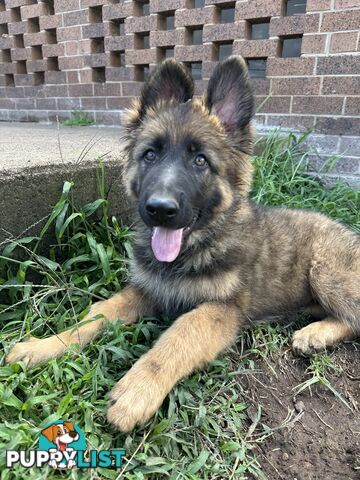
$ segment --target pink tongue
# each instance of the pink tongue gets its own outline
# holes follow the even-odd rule
[[[162,227],[155,227],[153,232],[152,241],[151,243],[153,252],[157,260],[164,262],[172,262],[178,257],[181,247],[182,238],[183,232],[183,228],[175,230],[170,229]]]

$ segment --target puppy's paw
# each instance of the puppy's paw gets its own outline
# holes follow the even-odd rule
[[[313,354],[326,349],[326,347],[332,345],[331,339],[328,337],[327,332],[320,326],[321,322],[315,322],[297,331],[293,334],[292,343],[292,348],[294,352],[298,355],[309,356]]]
[[[145,366],[135,364],[132,368],[115,386],[110,394],[110,406],[108,410],[107,417],[108,421],[121,431],[126,432],[133,430],[136,425],[144,423],[151,418],[161,405],[166,395],[166,393],[159,382]]]
[[[44,339],[38,339],[31,337],[28,341],[16,343],[5,358],[6,364],[22,361],[29,367],[35,366],[61,354],[66,349],[66,345],[62,343],[58,337],[55,336]]]

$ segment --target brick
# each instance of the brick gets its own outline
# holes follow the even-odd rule
[[[301,51],[302,54],[310,54],[323,53],[325,52],[326,42],[326,35],[317,34],[313,35],[312,34],[308,35],[304,35],[302,40]]]
[[[23,98],[21,99],[17,99],[16,102],[16,108],[21,109],[34,109],[35,107],[35,99],[33,98]]]
[[[78,10],[80,7],[80,1],[78,0],[54,0],[54,5],[55,11],[56,13],[61,12],[65,12],[74,10]]]
[[[343,97],[310,96],[294,96],[293,98],[292,113],[311,114],[341,114],[344,100]]]
[[[66,82],[66,74],[65,72],[57,71],[46,71],[45,74],[45,83],[48,84],[65,84]]]
[[[117,82],[122,81],[120,82],[131,81],[135,81],[136,74],[134,66],[127,66],[125,67],[107,67],[106,70],[106,77],[107,81],[112,82]]]
[[[189,45],[185,46],[177,45],[175,47],[175,57],[178,61],[187,62],[193,62],[205,60],[211,60],[212,56],[212,45]]]
[[[257,113],[290,113],[290,103],[291,97],[280,96],[276,97],[257,96],[256,101]]]
[[[38,33],[25,33],[23,37],[24,39],[24,43],[25,47],[30,46],[42,45],[45,41],[45,37],[44,32],[40,32]]]
[[[350,115],[359,116],[360,108],[360,97],[347,97],[346,99],[345,110],[345,114]],[[359,157],[360,155],[360,149],[359,151]]]
[[[332,174],[343,174],[350,173],[350,174],[359,172],[359,158],[345,157],[338,158],[335,162],[333,156],[319,155],[310,155],[308,158],[308,163],[310,171],[318,171],[329,172]]]
[[[317,135],[313,134],[304,141],[304,146],[308,152],[312,153],[333,155],[338,153],[339,136],[333,135],[335,136],[329,135]]]
[[[91,84],[81,84],[77,85],[69,85],[69,96],[74,97],[92,96],[93,94],[93,85]]]
[[[104,42],[105,51],[117,51],[121,50],[134,49],[134,38],[132,35],[129,39],[129,36],[119,36],[117,37],[105,37]]]
[[[158,47],[165,47],[170,46],[181,45],[185,43],[185,29],[178,29],[171,31],[154,31],[150,32],[150,46],[153,47],[157,46]]]
[[[82,34],[83,38],[95,38],[104,37],[105,35],[104,23],[96,23],[94,24],[84,25],[82,28]]]
[[[151,16],[139,17],[130,17],[126,18],[125,23],[125,34],[132,33],[136,33],[149,32],[157,28],[157,15],[149,15]]]
[[[245,22],[237,22],[239,23],[218,24],[214,24],[204,25],[203,32],[203,42],[216,42],[237,39],[245,38]]]
[[[94,95],[97,96],[115,96],[120,97],[121,93],[121,90],[120,83],[95,83],[94,86]]]
[[[95,67],[99,67],[106,66],[107,64],[107,54],[103,53],[100,53],[96,54],[88,55],[84,60],[84,65],[86,66]]]
[[[59,66],[60,70],[70,70],[83,68],[85,65],[85,57],[84,57],[80,55],[79,56],[69,57],[59,57],[58,62],[59,60]]]
[[[122,4],[124,3],[112,5],[104,5],[103,10],[103,20],[105,21],[115,19],[120,19],[129,17],[134,15],[134,4],[135,3],[131,2],[130,3]]]
[[[321,27],[321,32],[332,32],[344,30],[358,30],[360,23],[360,10],[355,10],[351,11],[326,13],[325,13],[322,20]]]
[[[312,128],[314,124],[315,118],[314,116],[310,116],[282,115],[268,115],[267,120],[267,125],[269,126],[289,128],[298,131],[302,132]]]
[[[358,75],[360,71],[360,56],[347,55],[338,57],[334,56],[330,57],[322,57],[318,59],[317,67],[316,72],[317,75]]]
[[[154,48],[150,49],[127,50],[125,53],[125,58],[126,64],[130,64],[137,65],[145,64],[156,63],[157,59],[157,50]]]
[[[247,19],[267,18],[268,17],[281,16],[283,4],[282,0],[249,0],[246,4],[243,2],[237,2],[236,15],[235,20],[237,21]]]
[[[68,86],[66,85],[58,85],[54,84],[52,85],[44,85],[43,88],[45,96],[49,98],[56,97],[67,97],[68,95]]]
[[[252,80],[252,86],[255,94],[258,95],[268,95],[270,91],[270,80],[268,79],[263,79],[257,78]]]
[[[211,6],[200,9],[183,9],[175,11],[175,28],[181,27],[190,26],[198,26],[211,23],[215,23],[215,19],[216,11],[215,7]]]
[[[135,97],[140,95],[142,87],[142,84],[139,82],[124,82],[122,85],[122,89],[123,95],[124,97],[128,96],[131,97]]]
[[[57,108],[56,103],[56,99],[50,98],[36,98],[36,108],[43,110],[49,110],[53,109],[54,110]]]
[[[348,136],[343,136],[340,141],[340,152],[350,156],[360,156],[360,136],[354,136],[352,137]]]
[[[306,8],[307,12],[332,10],[331,9],[331,4],[332,0],[307,0],[307,3]]]
[[[359,7],[359,3],[358,0],[335,0],[335,7],[334,5],[335,10],[340,10],[344,9],[353,8]]]
[[[80,98],[58,98],[57,101],[57,108],[61,110],[77,110],[81,108],[81,105]]]
[[[62,19],[62,15],[49,15],[47,16],[43,16],[39,18],[39,20],[40,30],[44,30],[51,29],[63,26]]]
[[[23,20],[36,17],[45,16],[49,14],[49,8],[48,4],[42,2],[37,4],[21,6],[20,8],[21,14],[22,21]]]
[[[43,45],[42,48],[43,56],[46,57],[53,57],[64,56],[65,52],[65,45],[63,44],[53,44],[49,45]]]
[[[270,23],[270,37],[275,36],[293,35],[303,33],[309,33],[318,32],[319,22],[320,15],[316,14],[308,14],[306,15],[299,15],[284,17],[277,17],[271,18]]]
[[[107,109],[116,110],[120,110],[128,108],[130,108],[132,104],[132,99],[129,97],[125,97],[121,98],[117,97],[108,97],[107,100]]]
[[[57,38],[58,42],[76,40],[80,40],[81,38],[81,27],[79,26],[74,26],[70,27],[61,27],[57,28]]]
[[[23,34],[28,32],[28,22],[26,21],[22,22],[9,23],[8,26],[9,35],[14,35]]]
[[[89,13],[88,9],[84,9],[86,10],[79,10],[77,11],[64,13],[62,16],[63,18],[63,26],[69,26],[80,25],[85,24],[89,22]]]
[[[274,95],[318,95],[320,92],[320,78],[273,78],[271,81],[271,89]]]
[[[270,40],[235,40],[233,47],[233,53],[236,54],[241,55],[246,58],[259,57],[272,57],[277,55],[279,48],[279,44],[278,40],[268,39]]]
[[[342,134],[353,135],[357,135],[360,130],[360,118],[340,117],[336,118],[332,117],[318,117],[313,131],[317,132],[329,134],[337,134],[344,135]]]
[[[186,8],[186,4],[185,0],[152,0],[150,3],[150,13],[154,13],[170,11],[180,9]]]
[[[11,20],[11,13],[8,9],[8,11],[0,11],[0,24],[3,24],[8,23],[13,20]]]
[[[315,63],[315,59],[311,57],[304,58],[269,58],[267,64],[267,76],[309,76],[313,74],[314,67]]]
[[[335,33],[331,35],[330,51],[331,53],[336,52],[356,52],[357,46],[358,32],[348,32],[346,33]]]
[[[102,112],[97,111],[96,113],[95,111],[95,119],[96,123],[100,124],[109,125],[120,125],[121,123],[121,116],[120,112],[112,112],[108,111]]]
[[[102,110],[106,109],[106,98],[104,97],[97,97],[99,98],[93,97],[83,97],[85,98],[81,98],[81,104],[83,109],[88,110]]]
[[[353,77],[325,77],[323,80],[323,84],[322,93],[326,95],[358,95],[360,90],[360,76],[355,76]]]

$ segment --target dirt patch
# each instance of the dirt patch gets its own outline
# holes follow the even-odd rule
[[[297,358],[288,350],[274,357],[268,362],[258,366],[261,372],[253,377],[248,377],[247,393],[256,405],[262,405],[261,423],[275,429],[281,425],[286,425],[265,441],[259,449],[259,460],[263,470],[269,480],[360,480],[360,343],[338,347],[333,358],[335,363],[340,369],[326,375],[332,386],[340,393],[351,407],[347,408],[327,387],[318,384],[294,396],[294,388],[309,378],[306,372],[310,360]],[[250,409],[249,417],[253,416]]]

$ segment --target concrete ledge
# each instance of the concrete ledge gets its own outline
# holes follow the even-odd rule
[[[80,127],[62,127],[58,130],[56,125],[23,124],[16,123],[8,124],[0,124],[0,245],[8,239],[25,235],[38,234],[52,208],[60,197],[65,179],[74,182],[74,202],[79,205],[98,199],[97,180],[97,173],[99,165],[99,157],[103,157],[104,162],[106,187],[112,215],[116,215],[119,221],[127,218],[128,210],[122,190],[120,165],[121,149],[120,136],[122,131],[118,128]],[[80,156],[89,150],[80,162]],[[60,155],[59,142],[61,149]]]

